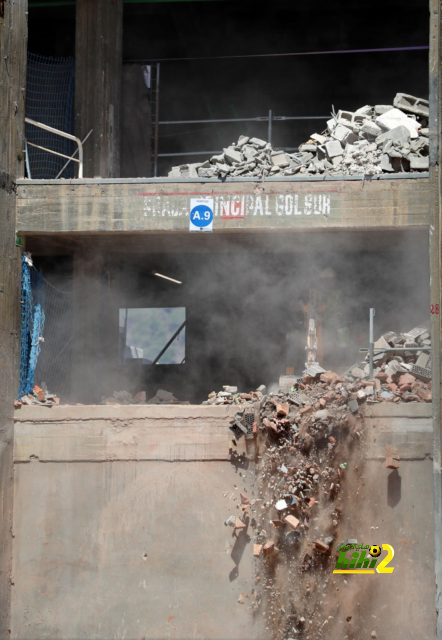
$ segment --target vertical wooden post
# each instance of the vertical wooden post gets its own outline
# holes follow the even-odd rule
[[[8,638],[10,634],[10,622],[13,516],[13,402],[18,391],[20,328],[20,252],[15,243],[16,221],[16,179],[24,176],[24,123],[27,34],[27,0],[8,0],[3,5],[3,15],[0,19],[0,391],[1,395],[0,404],[0,638]]]
[[[76,55],[75,120],[76,135],[83,139],[92,128],[92,134],[85,144],[84,153],[84,177],[119,178],[120,162],[120,109],[122,65],[122,30],[123,0],[76,0]]]
[[[441,0],[430,0],[430,44],[429,67],[430,101],[429,133],[430,139],[430,220],[429,244],[430,260],[430,302],[434,309],[441,309],[441,226],[440,222],[441,208],[441,145],[440,141],[441,131],[441,26]],[[441,343],[441,314],[433,313],[431,317],[432,347],[432,373],[433,451],[434,503],[435,574],[436,586],[436,596],[435,603],[437,615],[436,636],[442,640],[442,530],[442,488],[441,461],[442,457],[441,392],[441,359],[440,355]]]

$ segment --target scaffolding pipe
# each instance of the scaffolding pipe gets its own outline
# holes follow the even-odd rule
[[[71,157],[54,151],[29,142],[26,143],[50,153],[75,161],[79,163],[79,169],[78,178],[81,179],[83,178],[83,148],[81,140],[75,136],[64,132],[44,124],[35,121],[29,118],[25,117],[25,122],[54,134],[59,135],[66,138],[71,140],[77,143],[78,149],[79,159],[71,158]]]

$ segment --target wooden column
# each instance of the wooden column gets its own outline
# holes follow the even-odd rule
[[[27,34],[27,0],[8,0],[0,5],[0,240],[0,638],[9,638],[12,574],[13,498],[13,403],[18,391],[20,327],[20,252],[15,243],[16,219],[16,179],[24,176],[24,119]]]
[[[429,127],[430,141],[430,229],[429,238],[430,260],[430,301],[433,310],[438,312],[431,315],[432,348],[433,426],[433,463],[434,485],[434,527],[435,549],[435,578],[436,584],[435,605],[437,614],[436,637],[442,640],[442,482],[441,465],[442,457],[441,392],[441,330],[441,256],[442,252],[441,223],[441,195],[442,191],[441,178],[441,117],[442,113],[441,104],[441,64],[442,60],[441,41],[441,0],[430,0],[430,53],[429,57],[430,109]]]
[[[122,26],[123,0],[76,0],[76,55],[75,122],[76,135],[83,139],[92,128],[93,133],[84,145],[84,177],[119,178],[120,158],[120,105],[122,62]]]

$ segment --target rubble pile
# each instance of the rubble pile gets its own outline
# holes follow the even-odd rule
[[[345,377],[352,381],[355,386],[359,388],[357,398],[359,403],[362,399],[362,390],[369,403],[384,401],[397,402],[432,402],[432,388],[431,377],[432,373],[431,354],[431,338],[429,329],[425,326],[415,328],[408,332],[397,335],[392,331],[384,334],[374,345],[373,369],[374,381],[369,381],[369,365],[365,364],[362,369],[357,363],[346,372]],[[368,354],[365,361],[369,360]]]
[[[53,393],[49,392],[45,383],[43,382],[41,387],[34,385],[33,388],[33,392],[25,395],[20,398],[20,400],[14,400],[14,408],[19,408],[24,405],[37,405],[44,406],[49,408],[55,405],[59,405],[60,399]]]
[[[343,175],[372,175],[384,173],[428,171],[429,167],[429,131],[428,127],[429,101],[398,92],[392,105],[364,106],[353,112],[341,110],[333,113],[324,132],[312,134],[309,140],[299,146],[298,152],[290,153],[273,149],[270,143],[255,137],[241,136],[220,154],[216,155],[202,163],[196,163],[172,167],[167,177],[176,178],[205,178],[287,176],[298,174]]]
[[[220,396],[228,403],[239,405],[230,427],[235,447],[241,437],[255,442],[257,489],[255,497],[241,493],[238,500],[239,515],[229,517],[224,524],[232,526],[234,536],[246,535],[241,531],[249,526],[253,531],[253,550],[256,561],[256,577],[251,596],[251,606],[262,612],[268,630],[272,630],[274,638],[319,637],[325,621],[317,600],[307,598],[321,586],[321,596],[332,579],[332,547],[336,539],[341,509],[339,503],[351,447],[362,438],[361,422],[352,413],[342,393],[346,380],[334,372],[328,371],[313,376],[308,373],[274,393],[268,393],[264,385],[249,394],[232,394],[231,398]],[[242,593],[237,602],[244,604]]]
[[[245,597],[249,598],[250,606],[260,611],[275,640],[290,638],[324,638],[336,614],[332,593],[347,584],[337,581],[333,574],[344,484],[349,464],[352,468],[352,479],[356,481],[359,471],[358,454],[364,439],[363,412],[358,411],[364,403],[391,402],[431,402],[431,357],[423,349],[431,347],[430,332],[423,325],[403,334],[386,333],[375,343],[374,380],[369,380],[369,363],[356,364],[341,375],[314,365],[306,369],[302,377],[281,376],[278,391],[269,394],[264,385],[249,393],[239,393],[236,387],[225,386],[219,394],[212,392],[205,404],[238,405],[230,425],[234,452],[241,438],[254,442],[256,485],[252,494],[241,493],[236,496],[238,515],[228,517],[224,524],[232,527],[235,538],[251,535],[255,559],[255,584],[250,595],[242,593],[238,599],[238,604],[246,604]],[[398,468],[399,453],[387,448],[387,468]]]
[[[183,405],[191,404],[187,401],[180,401],[170,392],[159,389],[153,397],[146,401],[146,391],[141,391],[133,397],[128,391],[114,391],[112,397],[103,396],[102,399],[101,404],[111,405],[120,404],[124,405],[143,404],[185,404]]]

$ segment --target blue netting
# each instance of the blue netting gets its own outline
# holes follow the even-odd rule
[[[21,316],[21,341],[20,364],[20,382],[18,400],[24,395],[32,392],[34,384],[34,375],[41,344],[39,340],[43,333],[44,323],[44,302],[45,296],[44,281],[42,275],[32,266],[28,256],[22,255],[22,277],[21,300],[22,309]]]
[[[26,117],[68,133],[73,133],[73,118],[75,79],[75,63],[73,58],[50,58],[28,53],[27,62],[26,95]],[[66,159],[28,145],[28,153],[31,177],[35,179],[48,179],[55,178],[66,162]],[[75,151],[76,146],[74,142],[26,123],[26,137],[27,141],[69,156]],[[70,162],[60,177],[68,178],[73,177],[73,162]]]

